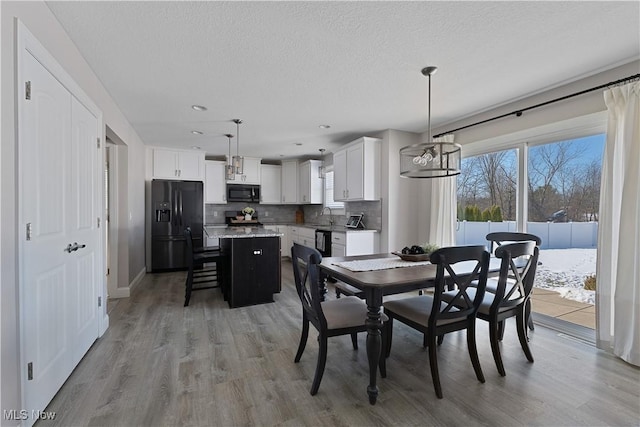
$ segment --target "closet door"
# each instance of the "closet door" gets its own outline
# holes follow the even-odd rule
[[[22,52],[22,65],[20,79],[30,83],[30,95],[19,96],[19,141],[20,265],[20,294],[23,361],[22,373],[25,400],[22,407],[32,410],[44,410],[47,405],[99,334],[98,313],[98,284],[100,280],[101,262],[100,233],[97,225],[99,192],[99,150],[97,146],[97,119],[43,66],[26,50]]]

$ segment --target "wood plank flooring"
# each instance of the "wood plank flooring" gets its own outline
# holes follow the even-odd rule
[[[39,421],[38,426],[267,426],[271,425],[352,426],[463,426],[487,425],[498,426],[541,425],[565,426],[640,425],[640,370],[583,342],[539,326],[530,336],[535,363],[528,363],[519,345],[514,323],[508,323],[502,350],[507,377],[499,377],[492,357],[485,322],[478,321],[477,332],[480,359],[487,383],[477,382],[467,353],[465,333],[448,334],[439,350],[439,364],[444,400],[437,399],[432,386],[427,353],[421,346],[423,336],[396,321],[393,346],[387,365],[388,378],[379,380],[380,397],[375,407],[367,403],[368,366],[364,334],[360,334],[360,350],[353,351],[349,336],[330,338],[327,365],[318,395],[309,395],[318,352],[316,333],[313,327],[301,363],[293,364],[301,327],[301,309],[294,288],[290,262],[283,262],[283,291],[275,296],[275,303],[229,310],[217,288],[193,293],[190,307],[182,307],[185,273],[148,274],[129,298],[110,303],[110,329],[93,346],[46,410],[56,412],[55,421]]]

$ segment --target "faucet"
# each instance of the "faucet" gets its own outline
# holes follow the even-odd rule
[[[333,226],[334,222],[332,211],[330,207],[326,206],[324,206],[320,214],[321,216],[324,215],[325,210],[328,209],[329,211],[330,218],[329,221],[329,225],[332,226]]]

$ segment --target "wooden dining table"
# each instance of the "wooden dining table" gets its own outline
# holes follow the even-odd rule
[[[381,318],[381,309],[384,295],[395,294],[432,287],[436,276],[436,266],[432,264],[415,263],[405,267],[395,268],[388,268],[370,271],[354,271],[335,264],[344,262],[355,261],[395,259],[399,261],[398,256],[388,253],[380,253],[376,254],[340,257],[329,257],[323,258],[319,266],[321,275],[320,286],[325,286],[326,278],[331,277],[346,283],[363,291],[366,299],[367,309],[367,318],[365,322],[367,327],[366,350],[369,364],[370,380],[367,390],[370,404],[375,405],[379,392],[377,385],[377,372],[382,345],[381,332],[382,323]],[[492,257],[489,270],[494,272],[499,270],[500,260]],[[326,293],[326,287],[321,291]]]

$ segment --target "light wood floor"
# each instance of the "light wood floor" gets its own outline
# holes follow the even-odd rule
[[[365,336],[361,334],[359,351],[352,350],[349,336],[330,338],[327,367],[318,395],[309,395],[318,349],[314,329],[300,364],[292,363],[300,334],[301,311],[293,283],[290,263],[283,262],[283,291],[276,296],[276,303],[229,310],[217,289],[193,293],[190,307],[182,308],[184,273],[148,274],[130,298],[110,303],[110,329],[93,346],[46,410],[57,413],[55,421],[40,421],[38,425],[172,426],[319,425],[337,426],[410,425],[420,426],[523,425],[583,426],[600,425],[640,425],[640,370],[587,344],[539,326],[530,336],[535,363],[529,364],[519,346],[513,322],[508,324],[502,348],[507,377],[499,377],[489,347],[486,324],[480,321],[477,327],[479,352],[486,383],[477,382],[467,353],[464,333],[449,334],[438,350],[444,400],[435,398],[426,351],[421,347],[422,335],[396,322],[391,356],[387,364],[388,378],[379,380],[380,395],[376,406],[370,406],[367,399],[368,367],[365,348]]]

